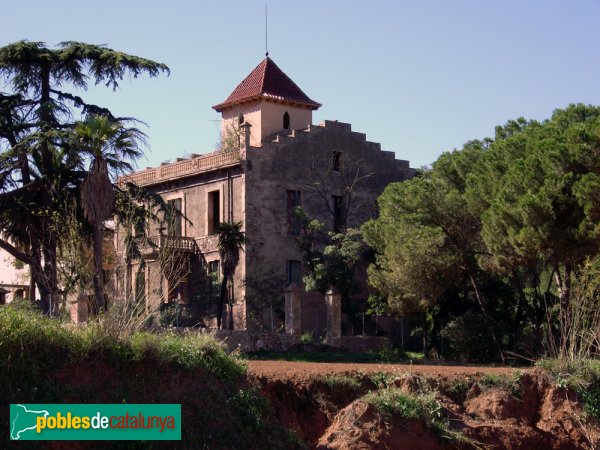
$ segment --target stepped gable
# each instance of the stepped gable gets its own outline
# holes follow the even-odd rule
[[[298,105],[308,107],[314,110],[319,108],[321,104],[312,100],[279,68],[271,58],[266,57],[234,90],[225,101],[212,107],[218,112],[239,104],[261,99],[287,102]]]
[[[275,133],[268,138],[268,143],[279,145],[290,144],[296,140],[309,138],[311,134],[313,135],[324,132],[327,130],[335,130],[347,133],[351,133],[353,137],[361,141],[366,142],[367,146],[374,152],[379,153],[391,163],[395,164],[398,168],[409,171],[409,177],[415,176],[417,170],[410,168],[409,160],[396,159],[395,153],[391,151],[383,150],[380,143],[367,140],[365,133],[353,131],[350,123],[336,121],[326,120],[318,125],[309,125],[306,129],[290,130],[285,130]]]

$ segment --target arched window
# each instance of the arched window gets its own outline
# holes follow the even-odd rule
[[[238,123],[238,125],[240,125],[244,123],[244,118],[243,114],[240,113],[237,119]]]
[[[287,111],[286,111],[283,116],[283,128],[285,129],[289,129],[290,127],[290,117]]]

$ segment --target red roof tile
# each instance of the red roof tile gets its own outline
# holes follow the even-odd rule
[[[317,110],[321,105],[308,97],[269,57],[266,57],[234,90],[225,101],[212,107],[219,112],[227,108],[240,103],[261,98],[285,101],[304,105]]]

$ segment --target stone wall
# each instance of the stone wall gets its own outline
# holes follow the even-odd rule
[[[300,204],[309,217],[320,220],[325,226],[325,231],[333,230],[333,217],[330,210],[333,196],[344,196],[348,187],[354,183],[357,172],[361,180],[355,184],[347,223],[348,227],[358,227],[373,216],[377,198],[389,183],[410,178],[414,173],[407,161],[396,160],[393,152],[382,151],[378,143],[367,141],[365,134],[353,132],[350,124],[327,121],[323,124],[279,135],[272,140],[263,141],[261,147],[247,147],[244,165],[246,180],[245,224],[248,240],[244,256],[247,276],[259,278],[266,273],[272,273],[283,280],[282,290],[290,280],[286,279],[286,261],[302,261],[302,256],[295,244],[296,236],[288,229],[286,191],[300,191]],[[302,296],[302,330],[320,334],[326,324],[325,301]],[[340,171],[331,170],[333,151],[342,153]],[[366,270],[356,276],[358,287],[365,287]],[[369,296],[365,293],[362,302]]]
[[[355,352],[367,352],[369,351],[378,352],[390,347],[390,341],[388,338],[380,336],[341,336],[339,339],[339,346],[344,349]]]
[[[266,333],[246,331],[230,330],[214,330],[215,337],[224,342],[229,350],[238,350],[250,352],[259,350],[282,351],[286,351],[292,346],[300,342],[300,336],[283,333]]]
[[[239,350],[247,352],[251,352],[260,350],[279,351],[286,351],[296,344],[300,344],[300,336],[283,333],[271,333],[231,330],[211,330],[203,329],[198,332],[205,333],[214,333],[215,337],[224,342],[229,350]],[[354,352],[378,352],[390,346],[390,342],[388,338],[377,336],[343,336],[336,341],[338,347],[344,350]]]

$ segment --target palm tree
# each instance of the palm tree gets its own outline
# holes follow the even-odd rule
[[[77,123],[74,130],[75,144],[74,148],[79,150],[81,157],[89,156],[92,160],[89,170],[81,185],[81,201],[84,215],[92,227],[93,233],[94,270],[93,283],[97,309],[105,309],[104,282],[102,262],[103,250],[103,241],[102,224],[109,216],[113,210],[114,202],[113,182],[109,173],[109,167],[115,174],[132,168],[127,160],[133,160],[141,156],[140,143],[144,142],[145,135],[135,128],[127,128],[120,122],[105,116],[91,115],[83,122]]]
[[[223,277],[221,285],[220,293],[217,311],[217,327],[221,329],[224,303],[228,291],[227,287],[229,281],[232,281],[235,270],[239,262],[240,252],[246,240],[245,234],[242,230],[242,221],[234,223],[224,222],[219,224],[216,230],[218,235],[218,245],[221,263]],[[233,329],[233,314],[230,307],[230,319],[229,321],[230,329]]]
[[[86,171],[81,170],[81,160],[68,148],[74,125],[72,118],[82,114],[99,113],[110,116],[110,112],[101,106],[88,103],[83,98],[68,91],[68,86],[85,91],[89,83],[102,84],[115,89],[127,74],[136,78],[144,73],[154,77],[170,70],[164,64],[116,51],[101,45],[91,45],[78,42],[63,42],[56,48],[49,48],[42,42],[20,41],[0,48],[0,77],[4,82],[0,94],[0,195],[0,248],[30,266],[33,282],[39,290],[42,307],[46,313],[60,300],[57,251],[61,238],[54,225],[55,221],[65,219],[62,211],[66,197],[78,188]],[[25,246],[15,245],[9,238],[24,226],[27,231]],[[19,205],[19,214],[14,213],[14,205]],[[75,162],[76,170],[71,164]]]

